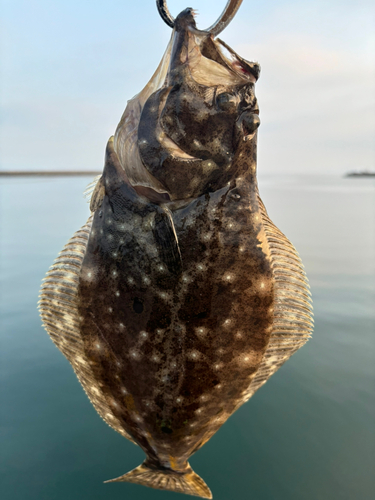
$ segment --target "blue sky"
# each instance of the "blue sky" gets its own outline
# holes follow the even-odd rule
[[[2,0],[1,81],[1,169],[102,169],[106,140],[113,133],[128,100],[144,86],[159,62],[170,36],[170,29],[160,19],[153,0],[138,1],[116,0]],[[288,172],[341,174],[348,170],[360,168],[375,169],[375,8],[372,1],[302,1],[264,0],[260,2],[245,0],[231,25],[220,36],[244,58],[261,62],[262,71],[257,86],[260,114],[258,168],[261,173],[279,173]],[[198,10],[197,26],[203,29],[215,22],[227,0],[169,0],[170,11],[175,15],[188,5]]]

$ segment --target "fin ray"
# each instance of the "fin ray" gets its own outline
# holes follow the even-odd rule
[[[310,337],[313,329],[313,319],[311,295],[307,277],[302,263],[297,252],[292,244],[278,228],[271,221],[259,196],[258,197],[260,212],[269,248],[273,273],[275,281],[275,291],[274,322],[269,343],[262,362],[245,395],[244,400],[249,399],[299,348],[303,346]]]
[[[152,468],[143,463],[143,464],[124,475],[111,480],[105,481],[105,483],[116,482],[129,482],[157,489],[167,490],[210,499],[212,498],[212,493],[204,481],[193,471],[188,464],[187,471],[181,472],[170,469],[162,469]]]
[[[74,234],[57,258],[47,273],[40,290],[39,311],[44,327],[54,343],[70,362],[82,386],[94,407],[104,421],[111,427],[129,440],[134,441],[131,437],[123,428],[118,420],[112,412],[104,394],[97,388],[94,371],[87,360],[84,352],[83,341],[80,334],[77,298],[80,271],[89,237],[92,220],[92,215],[86,224]]]

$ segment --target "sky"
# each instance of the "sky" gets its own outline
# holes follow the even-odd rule
[[[170,37],[171,30],[160,18],[153,0],[1,0],[1,170],[102,170],[106,141],[113,133],[129,99],[141,90],[157,67]],[[245,59],[259,61],[262,69],[256,88],[260,109],[261,124],[258,135],[258,171],[267,174],[290,173],[343,175],[348,170],[363,169],[375,170],[375,5],[373,0],[297,0],[263,0],[259,2],[244,0],[237,15],[220,37]],[[226,0],[168,0],[170,11],[175,16],[187,6],[199,11],[197,19],[198,28],[204,29],[213,24],[226,4]]]

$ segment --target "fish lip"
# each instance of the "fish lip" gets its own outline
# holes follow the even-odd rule
[[[227,44],[221,39],[217,38],[218,39],[213,40],[217,48],[220,55],[228,68],[229,68],[238,75],[242,76],[245,80],[249,80],[255,83],[259,79],[260,71],[260,66],[258,62],[252,62],[248,61],[240,56]],[[235,60],[235,61],[241,69],[246,71],[246,73],[241,72],[235,67],[233,63],[224,53],[223,48],[227,50]]]

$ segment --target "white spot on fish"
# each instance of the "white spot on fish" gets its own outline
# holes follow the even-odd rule
[[[204,338],[205,337],[207,333],[207,329],[203,327],[199,327],[194,331],[196,331],[196,335],[200,338]]]
[[[118,298],[120,296],[120,292],[118,291],[116,291],[115,294]]]
[[[131,277],[129,277],[128,276],[127,281],[129,284],[133,284],[134,283],[134,279]]]
[[[230,320],[229,318],[225,320],[223,324],[225,326],[229,326],[231,323],[231,318]]]
[[[193,360],[196,360],[200,358],[201,354],[199,351],[193,350],[188,353],[188,357]]]
[[[146,338],[148,337],[148,333],[146,331],[142,331],[141,330],[140,335],[142,338]]]
[[[123,329],[124,328],[124,324],[120,323],[119,325],[120,329]]]
[[[112,271],[112,276],[116,277],[118,275],[117,271],[113,270],[115,271]]]

